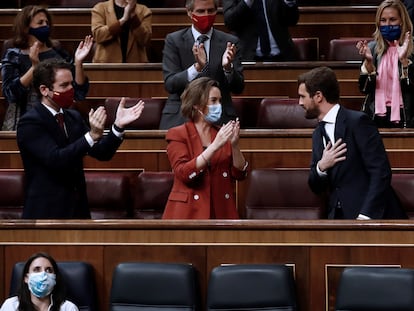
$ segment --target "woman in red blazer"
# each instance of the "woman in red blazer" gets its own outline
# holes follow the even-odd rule
[[[163,215],[163,219],[235,219],[239,218],[235,202],[234,181],[246,178],[248,164],[239,148],[239,137],[240,125],[238,120],[229,122],[220,127],[215,126],[220,119],[221,113],[221,94],[216,81],[206,77],[201,77],[191,82],[181,96],[182,101],[181,110],[184,117],[190,119],[185,124],[169,129],[166,135],[167,145],[167,154],[174,172],[174,183]]]

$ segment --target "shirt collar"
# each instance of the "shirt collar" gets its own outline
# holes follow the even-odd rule
[[[196,41],[199,36],[202,35],[200,32],[195,29],[194,25],[192,25],[191,28],[192,34],[194,38],[194,41]],[[213,27],[211,27],[211,29],[205,34],[203,35],[207,35],[210,41],[212,35],[213,29]]]
[[[53,116],[54,116],[59,113],[64,113],[62,108],[60,108],[60,110],[58,112],[49,106],[43,103],[42,104],[45,108],[46,106],[46,110],[47,108]]]
[[[337,116],[340,106],[339,104],[335,104],[328,112],[324,117],[322,120],[323,121],[327,123],[334,124],[336,123],[336,120]]]

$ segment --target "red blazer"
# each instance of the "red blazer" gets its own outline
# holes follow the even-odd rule
[[[168,143],[167,150],[168,157],[174,172],[174,183],[163,215],[163,219],[238,219],[239,217],[235,202],[234,182],[245,178],[247,173],[232,166],[232,159],[231,144],[228,143],[215,153],[209,166],[203,170],[196,170],[196,159],[204,150],[200,138],[193,122],[188,122],[182,125],[169,129],[166,135],[166,139]],[[212,127],[211,132],[212,141],[217,136],[217,129]]]

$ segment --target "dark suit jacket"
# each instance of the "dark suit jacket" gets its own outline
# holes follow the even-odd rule
[[[259,32],[255,15],[252,9],[247,6],[244,0],[223,0],[223,7],[224,21],[227,28],[240,38],[240,44],[242,52],[242,60],[251,60],[255,59],[258,38]],[[294,60],[296,57],[294,44],[289,33],[288,27],[296,25],[299,19],[299,10],[297,5],[290,7],[285,4],[284,0],[266,0],[266,4],[267,14],[271,31],[281,52],[281,56],[285,60]]]
[[[320,177],[316,170],[317,162],[322,158],[323,145],[319,126],[313,133],[312,159],[309,180],[310,187],[317,195],[327,190],[329,195],[328,218],[334,218],[335,207],[341,207],[345,219],[356,219],[360,213],[374,219],[406,218],[399,201],[390,184],[392,175],[390,166],[382,140],[377,128],[365,113],[349,110],[341,107],[338,113],[335,126],[335,142],[341,137],[347,146],[346,160],[338,163],[328,171],[328,177]]]
[[[180,96],[189,82],[187,79],[187,69],[196,62],[195,61],[192,51],[194,40],[190,27],[167,35],[165,41],[162,64],[165,87],[169,94],[166,104],[163,110],[160,126],[161,129],[167,129],[181,124],[185,122],[180,110],[181,106]],[[229,82],[225,76],[222,66],[222,56],[229,41],[238,45],[238,39],[234,36],[214,29],[210,40],[209,71],[209,76],[219,82],[222,98],[223,113],[222,118],[222,122],[227,122],[237,116],[232,103],[231,93],[239,94],[244,90],[244,84],[243,69],[241,62],[240,52],[238,51],[233,62],[234,70]]]
[[[180,126],[172,128],[167,132],[166,139],[168,142],[167,151],[168,157],[174,172],[174,182],[163,216],[164,219],[208,219],[212,218],[225,219],[235,219],[239,218],[236,206],[236,202],[234,190],[234,180],[244,179],[246,176],[245,172],[239,170],[232,165],[232,152],[230,143],[228,143],[215,153],[213,157],[209,168],[202,170],[197,170],[195,165],[196,159],[204,150],[200,138],[193,122],[188,122]],[[210,131],[212,142],[217,134],[217,130],[213,126]]]
[[[17,140],[24,166],[26,180],[25,191],[25,203],[22,218],[41,218],[45,219],[74,218],[90,218],[90,214],[87,201],[85,180],[83,168],[83,157],[87,154],[100,160],[108,160],[112,158],[122,141],[111,132],[91,148],[83,135],[89,130],[78,111],[69,109],[64,111],[65,124],[68,134],[68,139],[59,127],[53,115],[40,102],[20,119],[17,130]]]

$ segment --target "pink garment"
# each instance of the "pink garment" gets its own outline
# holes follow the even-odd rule
[[[375,95],[375,114],[381,116],[386,116],[386,107],[391,106],[391,111],[390,122],[400,122],[400,109],[403,105],[402,95],[400,82],[398,53],[396,45],[390,45],[387,50],[387,51],[382,57],[379,65],[377,69],[378,75],[377,75]]]

